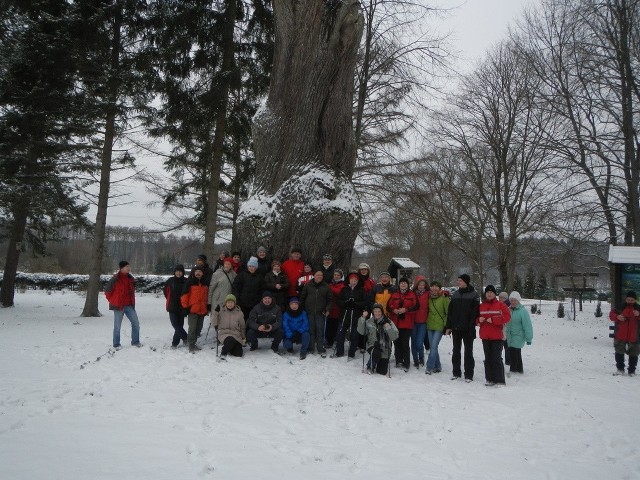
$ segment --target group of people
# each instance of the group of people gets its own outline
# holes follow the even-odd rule
[[[505,385],[502,351],[505,347],[505,359],[512,372],[523,373],[521,350],[525,344],[531,344],[533,335],[530,317],[517,291],[502,299],[497,297],[495,288],[489,284],[484,290],[483,300],[471,284],[469,275],[463,274],[457,279],[458,289],[450,295],[437,280],[430,283],[422,276],[417,276],[412,285],[408,278],[401,278],[394,286],[389,272],[381,272],[376,283],[371,276],[369,265],[362,262],[355,271],[346,272],[336,267],[330,254],[325,254],[318,269],[303,261],[301,249],[293,248],[285,262],[267,260],[266,249],[261,248],[245,263],[224,251],[211,269],[205,255],[199,255],[187,278],[183,265],[177,265],[164,287],[166,307],[173,330],[172,348],[177,348],[182,341],[192,354],[202,349],[196,342],[202,334],[205,316],[210,316],[210,326],[214,327],[222,360],[229,355],[242,357],[246,345],[251,352],[259,348],[259,338],[271,338],[271,349],[279,354],[293,353],[295,345],[299,344],[299,358],[303,360],[310,353],[317,352],[323,359],[332,348],[331,358],[355,358],[357,351],[370,353],[366,369],[368,373],[390,374],[390,358],[395,357],[396,367],[408,372],[412,365],[430,375],[443,371],[438,349],[442,335],[451,335],[453,340],[452,379],[473,380],[475,364],[472,348],[478,326],[485,356],[485,377],[487,385]],[[111,308],[115,309],[114,332],[114,348],[120,348],[119,333],[123,316],[127,315],[132,324],[132,344],[139,345],[139,324],[135,312],[132,277],[127,262],[121,262],[120,269],[105,290]],[[189,330],[183,327],[186,316]]]

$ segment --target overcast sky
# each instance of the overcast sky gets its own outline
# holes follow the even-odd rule
[[[445,17],[434,20],[433,28],[440,34],[449,34],[448,42],[452,49],[459,57],[456,63],[456,68],[463,71],[472,67],[477,60],[481,58],[486,50],[506,36],[509,26],[520,14],[525,7],[539,4],[541,0],[433,0],[429,4],[450,10]],[[138,226],[143,225],[151,229],[157,228],[153,222],[161,217],[160,209],[148,207],[149,197],[142,185],[133,183],[119,185],[118,189],[122,193],[126,193],[128,204],[121,206],[113,206],[109,208],[107,221],[109,225]],[[141,166],[157,171],[162,168],[160,159],[148,159],[141,162]],[[95,210],[91,210],[89,215],[90,220],[95,220]]]

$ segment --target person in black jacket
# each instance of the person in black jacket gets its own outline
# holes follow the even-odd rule
[[[316,271],[312,280],[304,285],[300,298],[301,308],[306,311],[309,321],[310,335],[311,339],[309,349],[312,354],[315,348],[322,358],[326,358],[326,350],[324,346],[324,333],[326,321],[326,317],[331,309],[333,297],[328,284],[324,281],[322,271]]]
[[[246,321],[253,307],[260,303],[261,299],[261,295],[264,289],[264,281],[263,276],[257,273],[258,262],[256,257],[251,257],[247,264],[246,270],[241,270],[237,275],[233,282],[232,293],[236,296],[238,305],[241,309]]]
[[[258,338],[273,338],[271,348],[273,352],[278,353],[279,345],[283,338],[284,334],[282,327],[282,313],[279,307],[275,303],[271,292],[265,291],[262,295],[262,299],[251,311],[248,317],[247,328],[247,341],[250,346],[250,351],[258,350]]]
[[[360,338],[360,336],[357,330],[358,320],[362,315],[363,310],[367,309],[368,301],[368,297],[363,287],[361,279],[357,272],[351,272],[347,277],[347,285],[340,292],[337,302],[341,310],[340,322],[338,328],[334,358],[342,357],[344,354],[344,340],[349,333],[349,344],[348,357],[354,358]]]
[[[452,380],[462,377],[461,364],[461,347],[464,342],[464,378],[468,382],[473,381],[475,362],[473,355],[473,342],[476,337],[476,330],[475,321],[479,316],[480,297],[478,293],[470,283],[470,275],[463,274],[458,277],[457,282],[459,289],[452,294],[447,316],[445,331],[446,335],[453,335],[453,350],[452,357],[453,373]]]
[[[283,312],[288,308],[288,298],[289,280],[285,273],[281,271],[281,263],[277,260],[273,260],[270,271],[264,275],[264,287],[268,290],[273,293],[276,304],[280,307]]]
[[[184,322],[187,311],[182,307],[180,298],[183,292],[185,281],[184,273],[186,268],[181,264],[177,264],[174,270],[174,276],[169,278],[165,284],[163,290],[166,301],[166,310],[169,314],[169,318],[174,331],[172,342],[172,348],[176,349],[182,339],[185,346],[187,343],[187,333],[184,328]]]

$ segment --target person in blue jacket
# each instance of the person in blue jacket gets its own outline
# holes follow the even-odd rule
[[[299,308],[299,301],[297,297],[292,297],[289,302],[289,306],[283,315],[284,345],[286,352],[293,353],[293,343],[295,339],[301,342],[300,354],[300,361],[306,358],[310,342],[309,322],[306,311]]]

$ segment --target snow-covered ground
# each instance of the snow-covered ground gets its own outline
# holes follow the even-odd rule
[[[301,362],[296,356],[282,357],[272,354],[266,344],[242,358],[217,363],[211,333],[202,352],[192,356],[183,348],[169,350],[171,330],[163,299],[151,294],[137,296],[143,349],[130,347],[130,323],[123,321],[122,351],[102,356],[111,344],[112,318],[102,298],[103,318],[79,318],[84,299],[75,293],[29,291],[16,296],[16,308],[0,309],[0,479],[186,479],[206,477],[225,479],[368,479],[635,479],[639,478],[640,377],[616,377],[607,317],[594,318],[595,304],[588,304],[575,322],[555,317],[556,305],[543,305],[543,315],[534,315],[534,344],[523,351],[525,375],[507,378],[507,388],[484,387],[481,341],[475,341],[476,373],[474,382],[451,381],[451,340],[445,336],[440,347],[444,372],[432,376],[392,369],[392,378],[361,374],[361,357],[354,362],[311,356]]]

